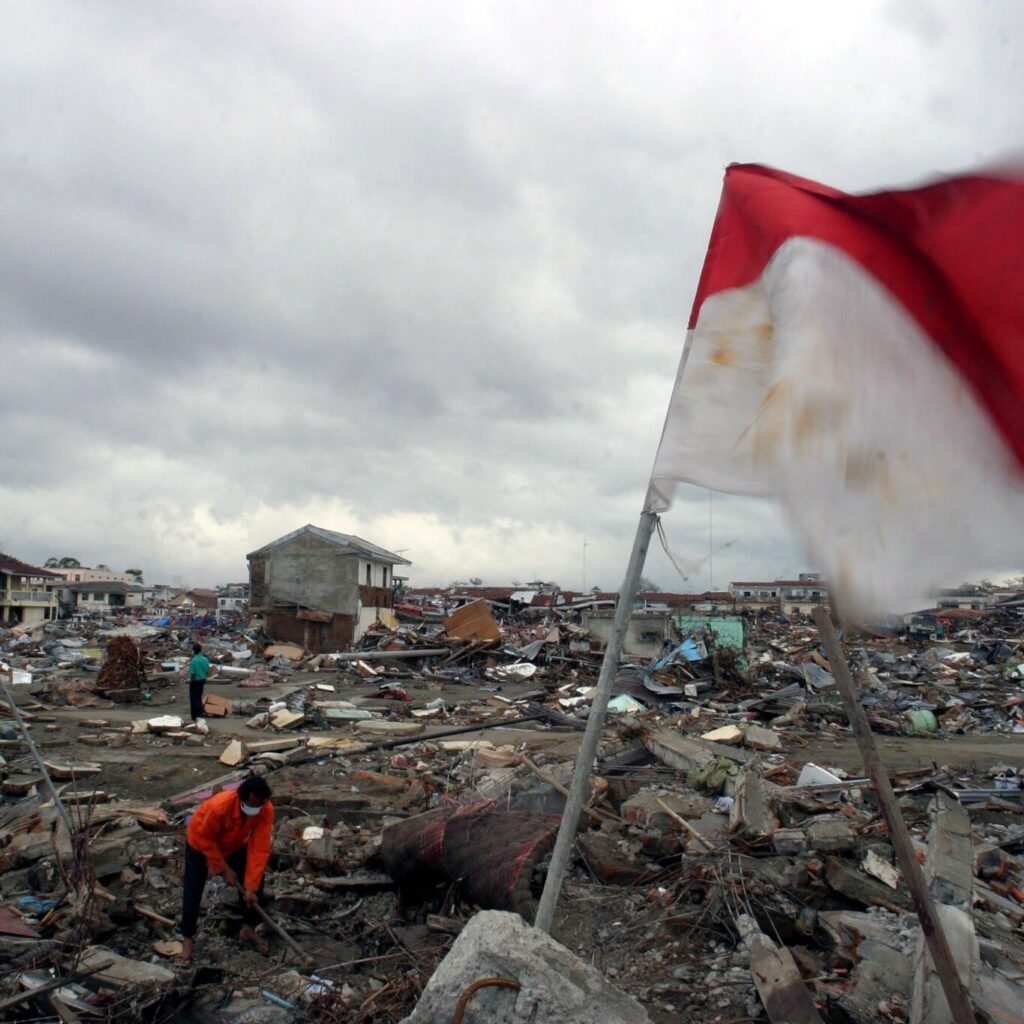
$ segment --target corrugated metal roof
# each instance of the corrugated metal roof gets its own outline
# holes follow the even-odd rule
[[[306,525],[250,553],[247,558],[283,545],[303,534],[308,533],[339,546],[352,549],[352,553],[391,564],[412,565],[410,561],[359,537],[325,529],[310,524]]]

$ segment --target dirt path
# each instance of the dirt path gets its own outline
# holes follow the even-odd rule
[[[997,765],[1024,766],[1024,734],[983,734],[955,736],[947,739],[923,737],[876,736],[883,763],[889,768],[896,771],[930,767],[936,765],[957,769],[985,771]],[[791,749],[790,754],[823,766],[832,765],[848,770],[861,771],[862,763],[856,743],[851,737],[836,740],[817,737],[805,749]]]

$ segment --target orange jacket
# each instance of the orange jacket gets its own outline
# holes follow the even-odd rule
[[[275,813],[273,805],[269,800],[265,802],[258,815],[248,816],[242,814],[239,795],[233,791],[224,791],[211,797],[198,807],[189,821],[186,833],[188,843],[206,856],[209,870],[214,873],[221,873],[225,866],[225,858],[248,843],[244,886],[248,891],[258,891],[270,855],[272,827]]]

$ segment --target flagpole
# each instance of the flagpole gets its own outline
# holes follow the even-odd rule
[[[585,730],[576,759],[573,777],[548,870],[534,925],[545,932],[550,932],[564,876],[568,865],[583,804],[589,794],[592,769],[605,717],[612,686],[618,671],[622,642],[629,622],[651,539],[658,517],[655,512],[643,511],[640,517],[627,570],[619,591],[613,632],[605,651]]]

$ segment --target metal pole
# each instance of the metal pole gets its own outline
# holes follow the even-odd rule
[[[657,513],[644,511],[640,517],[627,570],[619,592],[613,633],[606,648],[584,735],[576,759],[573,777],[534,924],[543,931],[550,932],[563,880],[569,861],[581,810],[590,790],[590,779],[612,686],[618,670],[622,641],[630,619],[652,534],[658,519]]]
[[[821,637],[864,763],[865,771],[875,790],[898,862],[909,889],[913,904],[942,986],[954,1024],[975,1024],[975,1016],[969,996],[962,980],[915,852],[887,773],[882,765],[867,716],[858,698],[858,692],[828,611],[822,605],[813,609],[813,619]]]

